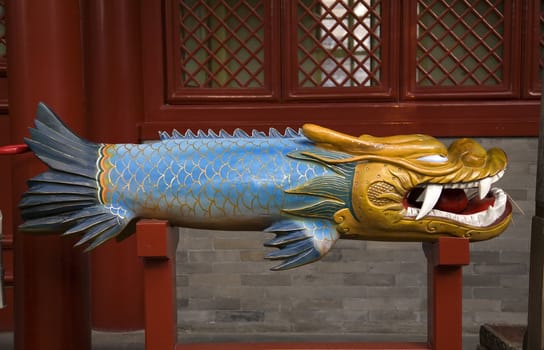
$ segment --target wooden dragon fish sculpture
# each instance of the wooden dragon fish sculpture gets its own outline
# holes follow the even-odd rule
[[[132,223],[139,218],[165,219],[175,225],[196,228],[231,230],[263,230],[277,235],[264,245],[278,248],[265,258],[282,261],[274,270],[288,269],[315,261],[324,256],[338,239],[388,240],[393,241],[434,241],[440,236],[468,237],[471,241],[485,240],[500,234],[507,226],[511,217],[511,206],[504,191],[492,185],[503,176],[507,163],[505,152],[496,148],[487,151],[470,138],[457,140],[447,147],[436,139],[426,135],[407,135],[387,137],[351,136],[311,124],[304,125],[298,133],[289,128],[282,134],[272,128],[268,134],[255,131],[250,135],[238,129],[233,134],[208,132],[161,134],[161,142],[142,144],[96,144],[82,139],[70,131],[46,105],[40,103],[34,127],[30,129],[31,138],[24,140],[32,150],[50,169],[30,180],[20,203],[23,219],[22,230],[33,232],[62,231],[66,235],[83,235],[77,245],[85,244],[90,251],[112,237],[121,239],[134,231]]]

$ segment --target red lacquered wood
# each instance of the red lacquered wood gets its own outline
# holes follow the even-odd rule
[[[167,222],[146,220],[138,223],[136,231],[138,255],[143,258],[144,266],[144,281],[146,349],[161,350],[170,350],[175,348],[177,340],[177,313],[175,279],[175,258],[178,235],[176,231],[168,226]]]
[[[139,8],[136,2],[129,0],[116,1],[98,0],[83,1],[86,66],[87,119],[89,124],[89,137],[96,142],[113,143],[135,143],[139,141],[137,124],[143,119],[139,31]],[[120,242],[113,240],[105,243],[91,253],[91,293],[92,323],[94,329],[109,331],[121,331],[143,329],[144,325],[143,292],[143,262],[136,256],[136,238],[132,236]]]
[[[0,146],[0,155],[7,155],[18,154],[23,153],[29,151],[29,147],[25,144],[17,144],[13,145],[10,145]]]
[[[428,350],[431,348],[423,343],[240,343],[207,343],[205,344],[178,344],[175,349],[178,350],[355,350],[359,349],[374,350]]]
[[[423,245],[428,264],[428,340],[434,350],[462,350],[462,266],[469,264],[469,243],[468,239],[459,238],[441,237],[437,243],[424,243]]]
[[[13,313],[14,309],[13,304],[13,209],[16,205],[12,203],[12,176],[11,165],[12,156],[0,156],[0,184],[0,194],[0,208],[3,217],[2,222],[2,240],[1,244],[4,272],[5,301],[8,307],[0,310],[0,331],[13,331]],[[5,137],[6,142],[9,142],[9,130],[0,128],[0,134]]]
[[[13,286],[4,286],[4,300],[6,304],[6,307],[0,311],[0,332],[13,331],[13,320],[14,310],[13,297],[14,290]]]
[[[283,104],[279,105],[266,104],[248,105],[168,105],[152,104],[153,93],[150,88],[150,96],[146,96],[146,120],[142,127],[142,139],[157,139],[158,131],[184,130],[190,128],[194,130],[212,128],[216,130],[223,128],[231,131],[237,128],[267,130],[270,126],[282,129],[288,126],[298,128],[304,123],[315,123],[354,135],[371,134],[378,136],[412,133],[424,133],[438,137],[521,136],[538,136],[539,100],[512,101],[432,102],[370,103],[337,103],[333,105],[325,103]]]
[[[144,259],[146,327],[146,350],[159,350],[174,349],[181,350],[239,350],[252,349],[267,350],[308,349],[338,350],[347,349],[413,349],[462,350],[462,267],[470,263],[468,239],[444,237],[433,243],[424,243],[423,247],[428,263],[428,343],[326,343],[215,343],[193,344],[176,344],[176,314],[175,255],[178,238],[176,232],[172,231],[166,221],[151,221],[147,220],[137,224],[138,255]]]
[[[335,94],[317,99],[317,96],[297,95],[305,101],[255,101],[259,96],[244,96],[245,102],[241,102],[239,96],[223,96],[219,101],[213,96],[208,96],[207,101],[167,103],[169,66],[165,62],[164,52],[170,50],[171,43],[165,35],[164,4],[153,0],[142,0],[141,4],[142,10],[142,55],[144,88],[145,122],[142,127],[142,137],[156,139],[158,130],[197,128],[218,128],[233,129],[239,127],[244,129],[291,126],[296,128],[305,122],[319,123],[352,134],[375,134],[380,136],[401,133],[424,133],[436,136],[537,136],[539,103],[536,99],[520,99],[519,68],[516,63],[522,53],[516,42],[508,44],[505,60],[506,69],[503,84],[489,89],[485,86],[449,89],[425,89],[413,85],[416,27],[401,29],[402,40],[394,34],[387,34],[382,31],[382,35],[393,35],[390,49],[403,54],[391,53],[388,58],[392,63],[392,69],[398,71],[398,77],[389,79],[391,91],[385,90],[377,96],[362,94],[360,100],[346,94]],[[390,9],[392,18],[391,23],[401,23],[401,17],[413,23],[416,1],[395,2]],[[508,13],[513,15],[507,26],[506,40],[520,41],[515,33],[519,33],[519,13]],[[281,67],[285,75],[294,77],[288,64]],[[288,40],[294,34],[286,28],[283,38]],[[290,3],[283,5],[285,15],[289,15]],[[286,92],[294,84],[284,83]],[[284,41],[282,47],[289,50],[289,43]],[[504,6],[511,8],[512,0]],[[385,101],[382,93],[386,93]]]
[[[9,74],[9,89],[11,142],[21,142],[28,133],[28,127],[32,125],[38,101],[43,101],[56,111],[72,129],[81,135],[85,135],[83,77],[79,2],[66,0],[47,0],[41,1],[20,0],[7,2],[7,29],[9,46],[8,57],[10,63]],[[57,234],[46,236],[33,236],[17,231],[16,227],[20,224],[20,213],[15,206],[13,212],[13,223],[15,256],[15,332],[14,337],[15,349],[72,350],[91,349],[90,321],[88,299],[88,257],[79,249],[73,249],[74,240],[61,237]],[[22,192],[26,189],[26,180],[46,168],[30,153],[12,156],[12,204],[18,203]]]

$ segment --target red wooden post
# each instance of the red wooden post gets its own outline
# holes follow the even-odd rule
[[[144,259],[145,320],[146,340],[146,349],[161,350],[181,349],[188,350],[215,349],[279,349],[312,349],[316,347],[323,349],[403,349],[462,350],[462,267],[470,263],[469,239],[443,237],[434,243],[424,243],[423,248],[428,261],[428,344],[410,343],[256,343],[243,344],[231,343],[203,344],[176,344],[177,315],[175,277],[175,254],[178,241],[177,233],[171,229],[165,221],[154,221],[146,220],[137,224],[137,254]]]
[[[174,350],[177,340],[177,313],[175,279],[175,259],[178,236],[177,232],[168,226],[168,222],[147,220],[137,223],[137,250],[138,256],[142,257],[144,262],[145,315],[146,343],[146,349],[161,350]]]
[[[85,68],[89,131],[90,138],[97,142],[112,143],[137,143],[139,139],[138,124],[143,120],[140,38],[140,11],[139,2],[128,0],[113,1],[105,0],[87,0],[83,2],[83,11],[86,64]],[[92,326],[96,329],[114,331],[144,329],[143,280],[143,265],[136,253],[136,237],[132,236],[121,242],[109,241],[91,253],[91,290]]]
[[[10,63],[9,74],[9,93],[11,124],[11,142],[20,144],[28,133],[28,127],[32,125],[38,101],[44,101],[60,114],[68,125],[79,133],[85,135],[83,63],[81,36],[79,0],[46,0],[40,1],[18,0],[7,2],[7,29],[9,45],[8,58]],[[15,261],[15,349],[26,349],[83,350],[91,348],[90,318],[88,303],[88,257],[79,250],[73,248],[74,240],[63,238],[59,235],[33,236],[14,231]],[[12,156],[12,203],[18,203],[21,194],[26,188],[26,180],[45,168],[31,153]],[[14,207],[13,218],[20,218],[18,210]],[[20,220],[12,223],[16,228]]]
[[[428,340],[433,350],[462,350],[462,266],[470,263],[469,239],[442,237],[435,243],[424,243],[423,247],[428,263]]]

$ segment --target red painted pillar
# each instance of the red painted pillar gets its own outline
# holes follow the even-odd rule
[[[428,340],[433,350],[462,350],[462,290],[463,286],[462,275],[462,267],[470,263],[469,239],[442,237],[435,243],[424,243],[423,245],[428,264]]]
[[[80,134],[85,134],[83,72],[79,0],[17,0],[7,2],[7,19],[9,75],[9,93],[12,143],[20,143],[28,133],[27,128],[32,125],[38,101],[43,101],[52,107],[70,127]],[[73,248],[74,240],[62,239],[59,235],[35,236],[15,232],[15,349],[85,350],[91,348],[90,322],[88,297],[88,256]],[[26,179],[45,169],[31,153],[13,156],[13,180],[12,185],[13,203],[17,203],[21,194],[26,188]],[[15,208],[14,217],[19,219],[19,213]]]
[[[106,0],[85,0],[83,4],[84,15],[85,63],[90,138],[96,142],[119,143],[134,143],[139,141],[138,125],[143,118],[140,37],[140,13],[139,2],[131,0],[110,1]],[[143,288],[143,262],[136,256],[136,238],[132,236],[121,242],[110,241],[96,249],[91,256],[92,324],[95,329],[115,331],[143,329],[144,323]]]
[[[146,318],[145,322],[146,338],[146,349],[161,350],[174,350],[177,340],[177,313],[175,279],[175,264],[176,249],[178,242],[178,233],[170,227],[166,221],[145,220],[137,223],[137,254],[143,259],[145,267],[145,302]]]

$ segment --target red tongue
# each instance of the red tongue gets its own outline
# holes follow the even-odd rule
[[[487,210],[491,206],[494,204],[494,197],[488,196],[480,200],[477,196],[469,201],[462,189],[444,189],[435,207],[436,209],[453,213],[467,215]]]
[[[467,207],[466,208],[462,213],[466,215],[475,213],[487,210],[488,208],[494,204],[495,200],[496,199],[492,196],[487,196],[482,199],[481,200],[477,197],[470,200]]]
[[[444,211],[458,214],[463,212],[467,206],[468,202],[468,199],[465,194],[464,190],[460,189],[444,189],[437,203],[434,208]]]

